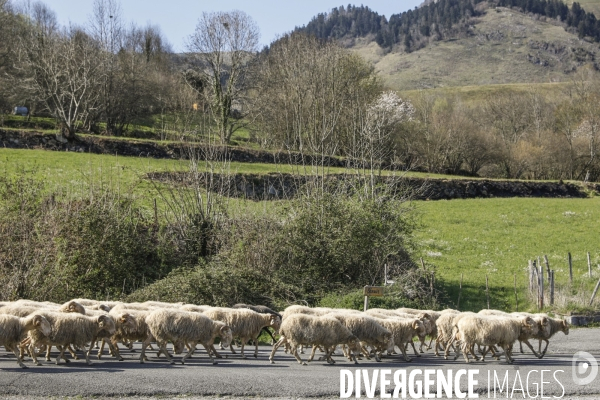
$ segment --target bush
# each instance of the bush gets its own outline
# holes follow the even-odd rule
[[[4,289],[0,297],[4,300],[23,298],[61,302],[73,297],[104,298],[117,298],[134,290],[146,281],[152,281],[166,275],[174,266],[163,256],[175,253],[158,233],[158,229],[150,222],[128,196],[119,195],[108,189],[90,188],[86,195],[75,198],[49,191],[43,182],[32,174],[22,173],[16,176],[0,178],[0,284]]]
[[[268,283],[258,271],[252,271],[248,269],[231,269],[221,264],[215,263],[204,263],[193,268],[179,268],[174,270],[166,277],[148,286],[138,290],[127,297],[127,301],[145,301],[150,300],[170,302],[180,302],[196,304],[207,304],[213,306],[231,306],[237,303],[264,304],[270,304],[269,298],[264,295],[268,292]]]

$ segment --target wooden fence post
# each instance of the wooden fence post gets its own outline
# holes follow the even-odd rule
[[[486,291],[487,305],[487,309],[490,309],[489,292],[488,276],[486,273]]]
[[[548,277],[548,282],[550,278],[550,272],[549,261],[547,255],[544,255],[544,259],[547,271]]]
[[[462,272],[461,275],[459,286],[459,291],[457,305],[457,309],[459,309],[460,305],[461,294],[462,290],[463,274]]]
[[[517,313],[518,311],[518,302],[517,287],[517,283],[516,274],[514,274],[514,290],[515,296],[516,308]]]
[[[539,309],[542,310],[544,306],[544,286],[543,271],[543,267],[540,266],[539,285]]]
[[[531,295],[533,292],[533,273],[532,262],[533,261],[529,260],[528,268],[529,286],[529,291]]]
[[[597,292],[600,286],[600,279],[599,279],[596,286],[594,290],[590,301],[589,306],[591,306],[593,302]]]
[[[573,281],[573,277],[572,262],[572,257],[570,251],[568,254],[569,274],[570,272],[570,282],[572,285]]]
[[[555,271],[551,269],[550,274],[550,305],[554,305],[554,300],[555,282],[554,275]]]
[[[591,261],[590,252],[587,252],[587,258],[588,268],[589,278],[592,278],[592,268]]]

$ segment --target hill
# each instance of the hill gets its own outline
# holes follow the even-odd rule
[[[303,27],[298,29],[322,38],[339,40],[348,48],[360,54],[372,63],[390,88],[400,90],[456,86],[469,86],[526,83],[549,83],[570,81],[574,71],[586,65],[599,69],[598,57],[600,32],[600,21],[578,3],[569,8],[563,2],[556,0],[539,0],[527,2],[516,0],[441,0],[434,2],[425,2],[418,9],[392,15],[389,20],[366,7],[337,7],[327,14],[320,14]],[[585,3],[594,12],[600,4],[600,0],[591,0]]]
[[[396,51],[387,52],[369,37],[356,39],[350,48],[372,62],[388,86],[397,90],[441,87],[448,86],[473,86],[494,84],[563,82],[570,80],[572,72],[587,64],[597,67],[598,45],[580,38],[575,34],[566,31],[561,24],[506,8],[486,9],[481,16],[471,20],[472,24],[468,36],[432,41],[426,46],[414,52]]]

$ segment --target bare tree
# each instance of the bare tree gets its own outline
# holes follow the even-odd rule
[[[72,27],[52,34],[47,34],[38,29],[32,29],[29,35],[23,37],[19,52],[19,67],[26,77],[21,84],[24,89],[34,94],[44,105],[61,123],[61,131],[66,138],[73,139],[78,127],[84,124],[90,110],[96,107],[98,99],[99,67],[98,61],[99,49],[97,43],[82,30]]]
[[[118,99],[121,86],[117,78],[119,67],[117,53],[122,49],[125,32],[125,27],[122,19],[120,3],[115,0],[94,0],[92,13],[89,17],[88,30],[90,35],[100,44],[102,51],[99,55],[98,62],[101,68],[100,105],[91,122],[91,129],[95,131],[95,124],[102,118],[106,123],[106,131],[112,134],[118,134],[121,129],[118,116],[122,106]]]
[[[246,96],[249,83],[247,77],[249,65],[257,49],[259,38],[259,28],[251,17],[242,11],[236,11],[226,12],[203,13],[198,22],[195,31],[188,39],[187,47],[189,59],[193,69],[188,75],[189,80],[197,84],[191,85],[202,94],[209,108],[222,143],[227,143],[235,131],[241,127],[243,123],[242,119],[246,113]]]

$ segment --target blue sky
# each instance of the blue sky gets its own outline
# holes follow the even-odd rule
[[[184,51],[185,38],[193,32],[199,16],[204,11],[228,11],[236,9],[244,11],[256,20],[261,32],[261,45],[267,45],[279,35],[292,30],[296,26],[300,26],[309,22],[311,18],[321,12],[326,12],[336,6],[351,4],[358,5],[362,4],[387,17],[393,14],[408,10],[420,4],[423,0],[367,0],[355,3],[345,0],[286,0],[214,0],[210,1],[202,0],[191,1],[187,0],[121,0],[124,21],[132,21],[141,26],[151,23],[159,26],[175,51]],[[42,0],[55,11],[60,23],[66,25],[70,22],[82,25],[87,21],[92,9],[92,0]]]

